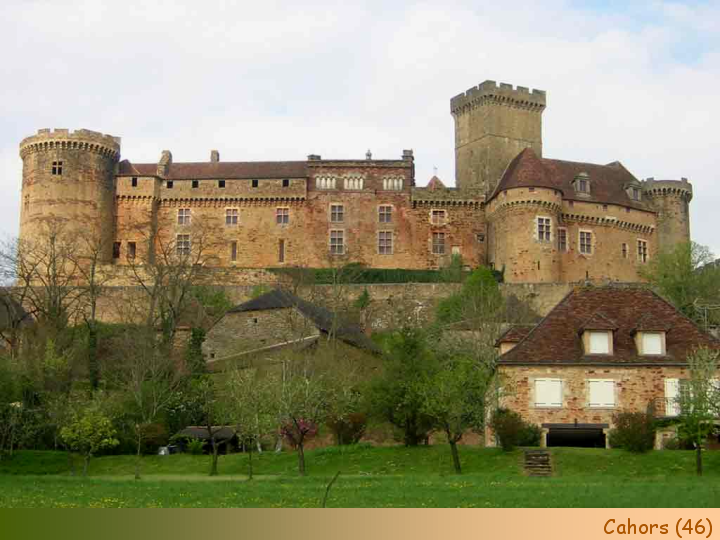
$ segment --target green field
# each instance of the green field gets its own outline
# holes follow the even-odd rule
[[[50,452],[20,452],[12,460],[0,462],[0,507],[315,507],[320,506],[327,482],[338,471],[342,471],[328,498],[328,506],[364,507],[717,507],[720,503],[720,452],[705,452],[706,475],[701,478],[694,477],[694,456],[693,452],[669,451],[637,455],[618,450],[553,449],[555,475],[551,478],[527,478],[522,472],[522,451],[506,454],[498,450],[463,447],[461,451],[465,473],[459,476],[452,474],[447,448],[441,445],[415,448],[391,447],[375,448],[361,445],[342,449],[328,448],[307,452],[308,477],[298,478],[294,453],[255,455],[255,480],[246,480],[247,456],[238,454],[220,457],[220,477],[208,478],[209,460],[207,456],[174,455],[165,457],[154,456],[143,458],[143,480],[133,481],[134,460],[133,456],[111,456],[93,459],[87,479],[69,476],[66,454]]]

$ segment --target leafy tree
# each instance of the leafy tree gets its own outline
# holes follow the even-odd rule
[[[204,329],[200,328],[193,328],[186,347],[185,356],[185,364],[190,376],[196,376],[205,374],[207,370],[206,362],[202,350],[202,346],[206,338],[206,333]]]
[[[206,431],[211,447],[211,467],[209,475],[214,476],[218,475],[218,468],[219,446],[228,440],[220,437],[225,428],[226,421],[230,413],[226,398],[210,376],[205,375],[192,380],[190,385],[201,420],[200,424]]]
[[[83,476],[87,475],[88,467],[91,457],[101,450],[116,447],[119,443],[116,434],[116,430],[111,419],[97,402],[93,401],[75,410],[66,426],[61,428],[60,435],[63,442],[69,450],[82,454],[84,461]]]
[[[696,451],[696,472],[699,477],[703,472],[702,455],[702,449],[707,439],[715,430],[714,420],[720,411],[720,392],[716,380],[718,358],[720,353],[706,348],[699,348],[688,357],[689,373],[689,379],[680,381],[680,385],[678,401],[680,412],[679,437],[693,443]]]
[[[491,270],[486,267],[480,267],[472,272],[465,281],[460,292],[439,302],[437,310],[437,322],[443,325],[465,321],[472,321],[478,318],[487,319],[490,314],[501,312],[503,305],[503,300],[496,280]]]
[[[387,350],[384,356],[382,373],[372,381],[369,391],[369,405],[375,413],[403,431],[405,446],[416,446],[426,438],[434,422],[423,410],[426,399],[423,393],[423,382],[433,378],[440,367],[437,356],[429,349],[426,332],[418,328],[406,327],[392,334],[387,343]]]
[[[671,302],[687,316],[699,322],[703,322],[701,313],[695,308],[696,302],[720,304],[720,265],[713,264],[714,256],[707,247],[693,242],[686,242],[675,245],[672,250],[661,252],[651,259],[646,267],[641,268],[640,274],[663,296]]]
[[[259,377],[256,369],[245,369],[232,372],[229,376],[227,385],[230,414],[235,423],[238,436],[248,454],[248,478],[253,479],[252,453],[254,445],[259,445],[262,437],[277,428],[278,409],[277,388],[277,381],[270,373]]]
[[[420,393],[422,397],[421,412],[431,420],[433,427],[444,432],[451,449],[454,468],[457,475],[462,472],[457,444],[462,438],[465,432],[471,429],[482,429],[485,412],[485,397],[493,373],[483,365],[465,356],[452,355],[442,359],[439,370],[428,373],[420,383]]]

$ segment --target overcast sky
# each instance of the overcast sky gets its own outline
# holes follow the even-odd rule
[[[376,158],[399,158],[406,147],[415,150],[418,185],[424,185],[437,167],[439,176],[451,186],[454,180],[453,122],[449,110],[449,98],[487,79],[547,90],[549,103],[543,117],[545,157],[602,163],[619,160],[639,178],[690,179],[696,192],[691,206],[693,239],[719,253],[720,167],[720,1],[516,1],[371,2],[349,6],[347,2],[215,1],[65,1],[3,0],[0,6],[0,189],[0,233],[17,235],[21,179],[20,140],[44,127],[86,128],[122,137],[122,157],[135,162],[156,162],[163,149],[171,149],[175,161],[208,161],[210,149],[219,149],[222,160],[302,160],[312,152],[327,158],[362,158],[370,148]]]

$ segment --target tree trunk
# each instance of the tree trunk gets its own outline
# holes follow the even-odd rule
[[[136,426],[137,434],[137,446],[136,453],[135,476],[135,480],[140,480],[140,474],[141,454],[141,450],[142,438],[140,425]]]
[[[248,474],[248,480],[252,480],[253,478],[253,470],[252,455],[253,451],[252,446],[252,442],[249,446],[249,453]]]
[[[88,476],[87,475],[89,465],[90,457],[92,457],[88,454],[84,456],[83,476],[84,477]]]
[[[299,473],[301,476],[305,476],[305,464],[304,453],[303,442],[299,442],[297,447],[298,457],[298,461]]]
[[[218,446],[216,442],[214,437],[211,438],[212,448],[212,464],[210,474],[210,476],[218,476]]]
[[[449,440],[449,444],[450,444],[453,461],[454,469],[456,474],[462,474],[458,450],[457,447],[457,442],[453,440]]]
[[[702,459],[702,444],[698,443],[696,445],[696,471],[698,476],[702,476],[703,472]]]
[[[91,386],[93,390],[97,390],[99,386],[100,378],[98,365],[97,352],[98,333],[94,318],[88,325],[88,370]]]

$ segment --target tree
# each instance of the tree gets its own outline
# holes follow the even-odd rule
[[[680,410],[679,421],[679,433],[680,437],[692,443],[696,451],[696,475],[701,476],[703,472],[702,457],[702,449],[709,435],[713,433],[715,429],[714,421],[720,411],[720,389],[716,380],[718,358],[720,353],[706,348],[699,348],[688,356],[689,378],[681,381],[678,400]]]
[[[84,461],[83,476],[87,476],[88,467],[91,457],[101,450],[111,448],[119,444],[116,434],[116,430],[111,419],[96,400],[84,404],[73,412],[67,425],[61,428],[60,433],[61,439],[68,449],[82,455]]]
[[[720,304],[720,265],[714,264],[714,257],[708,248],[694,242],[677,243],[671,250],[661,252],[651,259],[646,267],[641,268],[640,275],[650,283],[658,292],[672,303],[687,316],[698,322],[704,322],[701,315],[695,308],[696,302]]]
[[[449,355],[440,362],[439,369],[426,375],[420,383],[420,393],[422,397],[421,412],[431,420],[433,427],[444,432],[450,448],[455,472],[461,474],[461,466],[457,444],[469,429],[482,429],[485,413],[485,396],[493,373],[484,365],[468,357],[457,355]]]
[[[233,418],[236,426],[236,432],[248,455],[248,478],[253,479],[252,453],[254,445],[259,445],[262,437],[277,428],[278,409],[277,394],[278,383],[270,373],[259,376],[257,370],[249,368],[235,371],[229,374],[227,392],[231,417]]]
[[[373,412],[403,431],[404,442],[406,446],[416,446],[426,438],[433,424],[432,419],[422,411],[425,401],[422,385],[424,381],[432,379],[440,368],[437,357],[428,347],[427,334],[422,329],[407,327],[393,333],[387,344],[387,350],[384,356],[382,373],[372,381],[369,391],[369,402]]]
[[[306,440],[316,434],[319,425],[327,419],[328,409],[328,397],[327,381],[320,375],[315,373],[309,359],[303,355],[297,355],[284,359],[282,379],[280,384],[279,401],[279,422],[284,436],[291,441],[295,447],[298,455],[298,470],[300,475],[304,476],[306,472],[305,464],[304,447]]]
[[[195,377],[190,383],[191,390],[194,395],[195,400],[201,420],[201,424],[207,434],[211,447],[211,467],[209,475],[214,476],[218,475],[218,467],[219,447],[223,442],[227,442],[228,438],[221,438],[226,431],[225,426],[227,418],[230,413],[226,398],[221,394],[220,390],[209,375]]]

